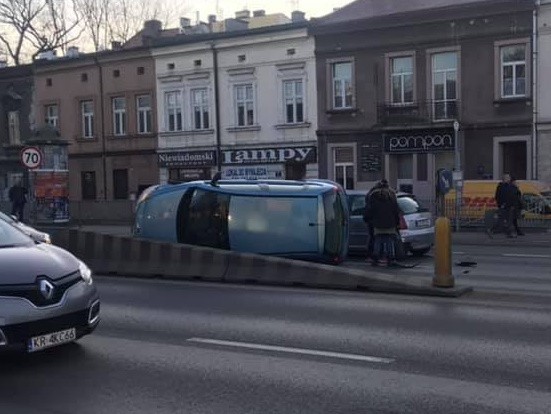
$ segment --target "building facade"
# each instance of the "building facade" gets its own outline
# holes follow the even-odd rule
[[[221,171],[223,179],[258,178],[299,179],[318,176],[316,139],[317,115],[316,101],[314,41],[308,35],[305,21],[282,25],[203,35],[192,35],[158,42],[152,52],[156,64],[159,123],[159,165],[161,182],[177,182],[211,178],[216,171]]]
[[[3,211],[9,211],[9,201],[8,194],[9,188],[20,179],[24,185],[28,185],[28,178],[20,160],[20,153],[25,143],[31,136],[33,124],[32,104],[33,96],[33,70],[31,65],[15,67],[5,67],[0,69],[0,191],[0,206]]]
[[[132,199],[148,186],[158,183],[158,170],[156,166],[156,137],[157,125],[154,63],[147,48],[140,47],[126,50],[116,50],[87,55],[74,54],[63,58],[41,60],[36,62],[34,111],[38,121],[58,128],[62,137],[69,142],[69,192],[71,202],[93,202],[97,200],[111,201]]]
[[[501,0],[440,0],[436,2],[391,0],[379,3],[368,0],[359,0],[314,23],[310,31],[316,37],[320,172],[322,176],[341,182],[347,188],[368,188],[381,177],[387,177],[393,186],[404,191],[413,191],[420,199],[434,200],[436,172],[442,168],[453,169],[455,141],[453,122],[459,121],[458,142],[465,179],[497,178],[507,170],[522,180],[532,178],[532,118],[531,77],[532,55],[531,47],[533,2]]]
[[[537,69],[536,83],[537,99],[536,117],[538,150],[536,155],[537,159],[537,179],[551,183],[551,89],[549,86],[551,82],[551,0],[540,0],[537,12]]]

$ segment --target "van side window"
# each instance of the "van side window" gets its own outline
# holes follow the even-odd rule
[[[228,221],[229,195],[201,189],[195,189],[192,194],[187,212],[184,205],[182,221],[182,243],[229,250]]]

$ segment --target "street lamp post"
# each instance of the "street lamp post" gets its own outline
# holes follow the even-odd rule
[[[459,136],[460,124],[456,119],[453,124],[454,132],[454,142],[455,147],[454,160],[455,158],[454,167],[454,178],[453,176],[455,187],[455,230],[458,231],[460,230],[460,213],[462,201],[462,185],[463,175],[461,169],[461,160],[460,153]]]

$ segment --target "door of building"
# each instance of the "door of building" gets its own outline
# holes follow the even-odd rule
[[[505,142],[501,143],[502,165],[502,173],[509,173],[517,179],[525,180],[527,176],[527,148],[526,141],[514,141],[512,142]]]
[[[96,175],[95,171],[81,171],[81,178],[82,200],[96,200]]]
[[[346,190],[353,190],[355,187],[355,175],[354,152],[353,147],[338,147],[333,149],[334,180],[342,186]]]
[[[114,199],[119,200],[129,199],[128,186],[128,169],[113,169],[113,193]]]

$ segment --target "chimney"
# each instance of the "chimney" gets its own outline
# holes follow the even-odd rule
[[[235,13],[235,18],[238,19],[246,19],[250,18],[250,11],[245,9],[246,10],[239,11]]]
[[[189,18],[181,17],[180,20],[180,28],[182,29],[191,27],[191,21]]]
[[[211,24],[216,22],[217,20],[217,19],[216,15],[212,14],[208,16],[208,23]]]
[[[257,10],[253,11],[253,17],[264,17],[266,14],[265,10]]]
[[[122,42],[118,41],[111,41],[111,49],[114,50],[121,50],[122,48]]]
[[[306,20],[305,17],[305,13],[301,11],[293,11],[291,17],[292,15],[292,21],[293,23],[302,22]]]
[[[5,68],[9,65],[7,65],[7,60],[5,59],[1,59],[0,62],[0,70],[1,68]]]
[[[79,48],[75,46],[70,46],[67,50],[66,56],[70,58],[77,58],[79,55]]]
[[[42,52],[38,55],[37,59],[42,60],[54,60],[56,56],[56,54],[54,50],[48,50],[43,52]]]
[[[144,35],[152,37],[157,37],[162,30],[162,22],[158,20],[149,20],[144,22],[143,33]]]

